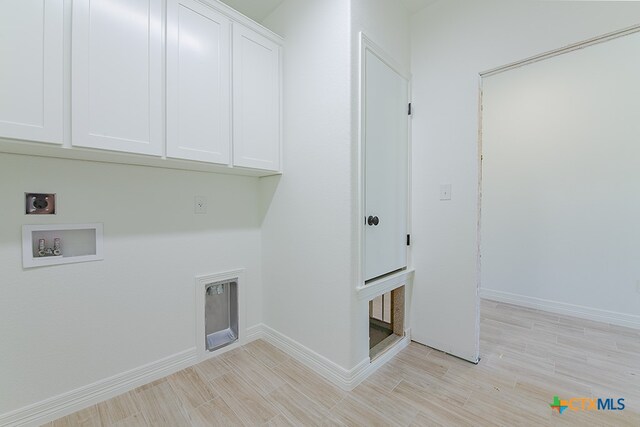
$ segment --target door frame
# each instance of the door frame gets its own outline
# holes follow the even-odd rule
[[[357,191],[356,198],[357,205],[354,217],[357,238],[356,262],[356,290],[360,291],[371,284],[365,284],[365,234],[362,220],[365,215],[365,149],[364,140],[365,134],[363,126],[365,117],[365,98],[364,87],[366,71],[366,55],[367,51],[371,52],[394,71],[407,81],[408,89],[408,99],[410,103],[412,95],[411,76],[409,72],[399,64],[378,45],[374,42],[363,32],[359,32],[359,57],[358,92],[358,137],[356,159],[356,187]],[[408,116],[407,127],[407,234],[411,234],[412,179],[411,156],[411,116]],[[404,276],[412,270],[411,245],[407,249],[407,269],[403,272],[397,273],[392,276]],[[376,283],[380,280],[384,282],[388,282],[386,275],[373,281]],[[389,290],[395,285],[391,284]]]

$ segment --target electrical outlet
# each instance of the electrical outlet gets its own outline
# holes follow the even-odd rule
[[[205,197],[201,196],[195,196],[194,201],[194,213],[197,214],[206,214],[207,212],[207,201]]]

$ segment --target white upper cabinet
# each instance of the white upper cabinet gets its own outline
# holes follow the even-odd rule
[[[63,0],[1,0],[0,5],[0,136],[4,137],[60,144],[63,142]]]
[[[269,39],[239,24],[234,24],[233,38],[233,110],[234,114],[233,139],[233,165],[243,167],[280,171],[280,46]]]
[[[167,7],[167,157],[225,164],[230,164],[231,128],[231,88],[230,19],[195,0],[169,0]]]
[[[162,0],[84,0],[73,2],[72,45],[72,145],[76,146],[154,155],[162,155],[163,148],[162,59]]]
[[[0,152],[79,158],[223,172],[260,176],[281,172],[281,38],[216,0],[0,0]],[[38,141],[52,144],[24,144],[16,140]]]

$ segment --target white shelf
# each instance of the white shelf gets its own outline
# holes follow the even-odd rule
[[[415,270],[412,268],[403,270],[393,274],[376,279],[366,284],[356,287],[357,295],[359,300],[370,300],[378,296],[391,291],[403,285],[412,286]]]
[[[23,267],[28,268],[94,261],[103,260],[103,224],[60,224],[38,225],[23,225]],[[61,238],[62,255],[42,257],[38,256],[38,249],[39,239],[45,239],[47,248],[52,247],[55,238]]]

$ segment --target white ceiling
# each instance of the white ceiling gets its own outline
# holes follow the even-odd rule
[[[255,21],[260,22],[281,4],[284,0],[220,0],[223,2],[247,16]],[[396,1],[405,6],[410,13],[414,13],[436,2],[438,0],[386,0],[389,1]]]

